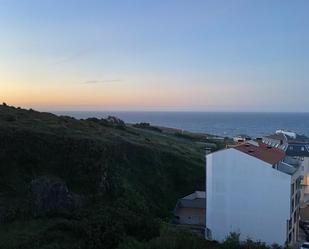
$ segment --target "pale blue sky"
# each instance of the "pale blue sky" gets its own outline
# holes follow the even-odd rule
[[[306,111],[309,104],[309,0],[233,0],[151,1],[37,0],[0,0],[0,98],[12,104],[45,109],[140,110],[246,111]]]

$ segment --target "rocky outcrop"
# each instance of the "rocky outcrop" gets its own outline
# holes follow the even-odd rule
[[[58,178],[50,177],[40,177],[32,181],[30,186],[31,194],[32,212],[37,216],[44,215],[51,212],[67,211],[71,211],[81,206],[81,198],[80,196],[69,191],[68,187],[64,181]]]
[[[1,206],[0,209],[0,224],[4,222],[8,222],[7,221],[11,220],[12,216],[13,218],[15,214],[15,210],[10,208]]]

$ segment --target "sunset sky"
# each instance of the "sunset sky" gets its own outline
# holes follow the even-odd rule
[[[91,0],[0,0],[0,101],[12,105],[43,110],[160,110],[195,111],[308,111],[309,100],[309,0],[211,0],[149,0],[97,1]]]

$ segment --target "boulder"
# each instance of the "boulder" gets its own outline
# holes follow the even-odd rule
[[[0,209],[0,224],[7,221],[11,219],[12,215],[13,217],[15,213],[15,210],[11,209],[10,208],[1,206]]]
[[[30,187],[32,208],[34,215],[38,216],[46,214],[52,212],[67,211],[71,211],[81,206],[81,198],[76,194],[70,192],[65,182],[58,178],[52,177],[48,177],[40,177],[32,181]]]

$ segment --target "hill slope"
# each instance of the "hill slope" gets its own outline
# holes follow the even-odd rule
[[[79,120],[68,117],[60,117],[56,115],[0,105],[0,114],[0,248],[116,248],[120,241],[129,236],[142,240],[148,240],[159,234],[159,219],[168,218],[178,198],[198,189],[204,189],[204,149],[202,144],[196,142],[196,138],[191,140],[189,136],[183,137],[163,132],[159,129],[144,129],[140,127],[129,126],[114,118]]]

